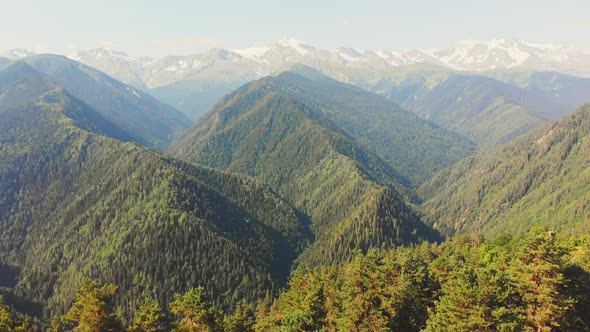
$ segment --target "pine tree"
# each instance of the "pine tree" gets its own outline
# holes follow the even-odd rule
[[[281,324],[286,330],[293,331],[317,331],[325,328],[325,319],[326,315],[324,301],[325,303],[323,284],[317,272],[303,273],[298,271],[293,274],[289,284],[291,291],[285,294],[281,303],[280,308],[281,315],[280,320]]]
[[[174,301],[170,304],[171,312],[179,318],[173,331],[208,332],[215,332],[221,330],[221,313],[205,299],[203,286],[196,288],[192,288],[183,295],[176,294]]]
[[[562,271],[562,265],[561,258],[564,254],[564,250],[557,243],[554,233],[544,230],[535,232],[525,238],[518,257],[514,265],[514,272],[522,298],[526,314],[526,323],[529,330],[540,332],[551,331],[554,327],[558,327],[560,319],[573,304],[572,299],[565,296],[561,291],[564,285],[565,281]]]
[[[254,330],[258,332],[263,332],[270,331],[275,324],[277,320],[274,316],[274,313],[272,308],[273,304],[273,300],[268,293],[264,298],[258,300],[256,307],[256,318],[254,326]]]
[[[12,311],[8,306],[4,304],[3,298],[4,297],[0,296],[0,329],[4,330],[8,330],[13,324],[13,315]]]
[[[118,287],[111,284],[107,284],[99,288],[96,281],[85,277],[82,281],[82,285],[78,290],[75,301],[70,309],[63,318],[66,328],[70,328],[74,331],[83,332],[97,332],[118,331],[122,330],[120,322],[114,313],[113,299]]]
[[[224,331],[229,332],[253,332],[256,319],[253,305],[243,300],[238,303],[236,308],[233,314],[225,316],[224,321]]]
[[[135,313],[133,324],[129,329],[130,331],[145,332],[149,332],[166,331],[165,316],[156,300],[151,297],[146,297],[140,304]]]
[[[17,314],[12,308],[5,304],[2,296],[0,294],[0,331],[13,331],[17,332],[24,331],[31,331],[31,325],[24,319]]]
[[[387,331],[388,327],[389,319],[387,311],[384,307],[386,300],[382,291],[385,284],[385,274],[380,272],[380,266],[381,264],[378,253],[374,251],[370,251],[366,257],[356,256],[344,274],[345,281],[342,288],[342,314],[338,322],[338,329],[349,331]]]

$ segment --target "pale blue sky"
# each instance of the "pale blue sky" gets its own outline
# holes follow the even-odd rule
[[[460,39],[490,39],[498,37],[518,37],[535,43],[558,43],[590,49],[590,0],[496,0],[386,1],[370,0],[342,1],[302,0],[294,1],[264,0],[226,1],[170,0],[166,1],[114,0],[89,1],[81,0],[26,0],[12,1],[0,0],[0,50],[15,48],[27,48],[38,51],[65,53],[74,48],[90,48],[106,46],[137,56],[142,55],[155,56],[201,52],[212,47],[235,48],[266,44],[278,38],[288,36],[296,37],[316,46],[329,49],[341,46],[348,46],[360,49],[403,49],[447,46]]]

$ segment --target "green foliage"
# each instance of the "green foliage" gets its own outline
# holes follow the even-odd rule
[[[231,332],[254,332],[254,326],[256,319],[255,306],[243,300],[237,304],[235,309],[233,313],[229,314],[224,317],[224,331]]]
[[[165,315],[161,309],[158,301],[151,297],[146,297],[139,305],[134,314],[133,324],[128,329],[129,331],[136,332],[151,332],[166,331],[166,320]]]
[[[563,263],[564,250],[553,238],[553,234],[549,234],[546,232],[532,235],[524,244],[513,268],[515,278],[520,281],[519,285],[526,316],[527,325],[534,331],[551,331],[555,327],[560,325],[559,321],[563,314],[574,304],[574,300],[561,293],[564,286]]]
[[[402,178],[407,179],[406,185],[413,187],[419,185],[438,171],[472,152],[472,144],[468,140],[454,133],[441,128],[429,121],[423,120],[389,100],[354,86],[336,81],[308,67],[302,67],[273,78],[262,79],[275,90],[304,103],[310,107],[320,109],[325,117],[335,124],[367,150],[383,158]]]
[[[66,328],[81,332],[96,332],[121,331],[120,323],[114,313],[114,296],[118,288],[110,283],[99,288],[96,282],[86,278],[82,280],[82,284],[77,292],[75,301],[70,309],[62,318]]]
[[[186,131],[191,123],[189,119],[177,110],[157,100],[148,94],[126,85],[95,69],[61,56],[53,55],[38,55],[24,59],[32,67],[50,77],[55,82],[63,87],[73,96],[91,107],[107,120],[123,130],[131,140],[162,150]]]
[[[275,294],[285,284],[293,262],[306,246],[310,237],[305,220],[294,208],[266,185],[246,176],[232,174],[174,160],[132,143],[125,143],[106,137],[114,130],[101,116],[34,72],[28,81],[37,84],[40,95],[26,103],[0,109],[0,264],[13,267],[18,273],[10,292],[44,306],[43,318],[64,314],[74,297],[82,276],[119,285],[120,289],[114,300],[127,325],[140,299],[149,294],[165,304],[174,293],[202,284],[216,305],[227,310],[243,298],[254,300],[267,294]],[[24,65],[16,73],[31,69]],[[15,94],[6,89],[8,99]]]
[[[335,267],[327,267],[306,271],[298,271],[293,275],[288,289],[270,306],[266,303],[260,303],[255,326],[257,331],[469,331],[547,331],[586,330],[590,327],[587,313],[589,309],[587,288],[590,278],[587,267],[576,260],[590,251],[585,238],[556,239],[544,229],[511,239],[505,238],[489,243],[476,236],[461,236],[440,245],[425,244],[418,246],[387,251],[372,251],[366,255],[357,255],[351,262]],[[564,278],[564,274],[571,274],[577,271],[575,280]]]
[[[20,332],[31,331],[32,327],[31,323],[26,319],[20,315],[11,308],[6,304],[5,304],[2,296],[0,296],[0,330],[8,332]]]
[[[522,312],[517,293],[509,273],[504,272],[504,257],[500,256],[496,264],[491,265],[480,257],[480,261],[471,262],[458,268],[451,270],[440,290],[441,296],[435,303],[435,309],[430,311],[432,315],[429,320],[426,331],[471,331],[475,330],[482,331],[515,331],[521,324],[520,317]]]
[[[180,157],[248,175],[234,174],[176,160],[124,140],[134,139],[95,111],[28,65],[18,63],[0,74],[0,272],[7,303],[0,297],[0,331],[41,330],[38,321],[14,310],[28,310],[14,299],[43,306],[42,320],[54,331],[122,331],[124,323],[133,331],[428,331],[509,331],[590,330],[590,241],[587,236],[562,238],[545,229],[521,235],[539,223],[574,234],[588,231],[588,148],[590,126],[588,106],[557,123],[540,135],[527,137],[490,154],[468,158],[423,186],[424,209],[440,229],[449,233],[510,231],[489,243],[481,236],[459,236],[442,244],[416,243],[441,237],[423,222],[407,202],[412,198],[409,186],[470,149],[454,136],[415,119],[384,100],[305,70],[255,82],[227,97],[173,151]],[[63,63],[42,56],[33,61],[35,66],[63,80]],[[407,181],[407,167],[423,153],[443,147],[417,167],[416,176]],[[422,130],[436,145],[409,138],[402,147],[388,144]],[[287,289],[278,295],[291,274]]]
[[[207,302],[204,296],[202,287],[189,289],[184,295],[176,294],[174,300],[170,305],[171,312],[178,317],[176,324],[173,330],[178,331],[209,332],[220,331],[222,323],[222,316],[220,311]]]
[[[299,95],[292,96],[282,91],[288,87],[297,89],[305,84],[285,83],[293,74],[283,74],[279,78],[257,81],[245,86],[226,98],[186,136],[171,149],[175,156],[217,168],[226,169],[258,177],[270,185],[310,219],[309,228],[317,241],[299,257],[299,263],[315,265],[327,262],[338,262],[349,258],[353,250],[358,249],[365,251],[372,247],[388,247],[420,241],[424,239],[439,240],[437,234],[424,225],[416,214],[404,201],[404,194],[409,190],[399,183],[400,177],[390,165],[360,145],[347,133],[326,116],[326,111]],[[343,116],[354,111],[340,110]],[[355,109],[355,114],[360,116],[361,110]],[[358,91],[354,90],[359,96],[365,96]]]
[[[587,291],[590,284],[590,270],[586,258],[590,255],[589,236],[562,238],[544,228],[516,237],[501,236],[490,243],[479,236],[459,236],[440,245],[425,243],[421,245],[384,251],[375,249],[366,254],[357,253],[351,261],[343,264],[296,270],[292,274],[288,288],[277,298],[263,297],[255,306],[244,300],[240,301],[233,312],[225,315],[208,301],[203,288],[192,288],[183,294],[176,294],[168,307],[173,315],[172,331],[331,331],[584,331],[590,329],[590,302]],[[94,281],[84,280],[68,316],[73,315],[78,322],[82,308],[100,307],[92,312],[111,313],[113,308],[98,300],[111,297],[115,289],[111,284],[99,288]],[[159,331],[165,328],[162,322],[163,314],[155,300],[149,299],[139,306],[132,331]],[[90,330],[96,325],[95,320],[85,326]],[[91,317],[109,317],[109,315],[97,315]]]
[[[422,206],[428,221],[445,234],[477,232],[491,234],[526,232],[536,226],[546,226],[553,230],[570,234],[581,234],[590,232],[590,174],[589,170],[590,130],[590,106],[586,105],[568,116],[523,138],[492,151],[483,151],[462,161],[439,174],[419,189],[419,193],[426,199]]]

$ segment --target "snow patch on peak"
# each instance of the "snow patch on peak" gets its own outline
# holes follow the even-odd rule
[[[66,57],[75,61],[79,61],[78,62],[82,61],[82,57],[80,56],[79,52],[75,52],[77,53],[73,53],[69,55],[66,55]]]
[[[114,50],[109,48],[102,47],[98,48],[86,50],[78,50],[71,54],[66,56],[69,58],[76,61],[81,61],[81,62],[93,60],[98,61],[123,62],[132,63],[148,62],[152,60],[148,58],[142,58],[140,59],[130,56],[126,53],[119,51]]]
[[[285,37],[277,40],[275,43],[286,47],[296,47],[302,45],[306,45],[306,42],[300,39],[299,39],[292,37]]]
[[[166,71],[171,72],[176,72],[178,70],[178,66],[177,68],[176,64],[174,64],[169,66],[163,69]]]
[[[265,46],[253,46],[248,48],[232,50],[232,52],[236,53],[245,58],[250,60],[259,61],[270,48],[271,47]]]
[[[306,44],[305,41],[290,37],[287,38],[282,38],[276,41],[275,45],[286,48],[289,48],[293,50],[302,56],[310,55],[309,48],[312,48]]]
[[[128,90],[126,91],[129,91],[138,98],[142,96],[133,88],[129,87],[125,88]]]
[[[343,47],[338,47],[334,52],[338,54],[345,54],[349,56],[358,57],[362,56],[363,52],[357,51],[357,50],[353,48]]]
[[[20,59],[31,56],[36,55],[36,53],[22,48],[18,48],[16,49],[11,49],[0,53],[0,56],[5,57],[11,59]]]
[[[458,70],[468,70],[481,71],[490,70],[498,68],[513,68],[521,65],[533,55],[543,51],[526,44],[522,40],[515,38],[510,39],[500,38],[486,42],[471,40],[460,41],[453,47],[445,49],[435,49],[424,52],[437,59],[450,68]]]
[[[333,51],[332,54],[333,54],[341,58],[345,63],[349,63],[362,62],[363,60],[362,56],[364,55],[364,52],[360,52],[352,48],[346,48],[342,47]]]
[[[413,50],[401,51],[401,52],[385,50],[382,49],[375,52],[374,54],[381,58],[385,61],[391,65],[395,67],[429,62],[428,61],[427,57],[430,57],[430,54],[419,50]]]

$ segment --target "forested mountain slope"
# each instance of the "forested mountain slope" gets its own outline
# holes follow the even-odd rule
[[[241,77],[239,79],[228,81],[212,78],[205,77],[198,79],[190,79],[174,82],[167,85],[156,87],[149,90],[149,93],[155,97],[173,106],[184,113],[188,117],[194,121],[202,117],[207,112],[224,96],[248,82],[247,78]]]
[[[61,314],[71,303],[83,275],[121,285],[116,302],[125,313],[143,296],[150,294],[161,301],[168,301],[174,293],[199,285],[205,286],[218,305],[228,308],[242,298],[257,298],[277,291],[285,282],[293,261],[308,243],[310,236],[301,215],[267,186],[249,177],[231,174],[167,158],[134,143],[125,143],[108,136],[123,138],[125,134],[62,88],[24,64],[18,64],[0,73],[1,102],[0,107],[0,265],[2,286],[19,297],[37,302],[46,308],[46,315]],[[23,99],[20,89],[23,84],[30,100]]]
[[[567,110],[575,109],[583,104],[590,102],[590,78],[586,77],[579,77],[557,72],[545,71],[498,71],[485,74],[489,76],[504,82],[512,84],[521,88],[553,99]]]
[[[334,123],[361,145],[382,158],[407,180],[405,184],[409,186],[417,186],[438,171],[472,152],[472,143],[454,132],[450,132],[418,117],[408,111],[403,110],[400,106],[382,97],[352,85],[336,81],[309,67],[303,66],[295,66],[289,72],[285,72],[275,77],[262,79],[275,90],[300,101],[311,107],[320,110],[325,117]]]
[[[516,137],[525,133],[543,123],[561,117],[571,109],[550,97],[536,92],[530,91],[484,76],[436,72],[434,73],[416,73],[391,86],[384,95],[425,119],[430,120],[443,127],[455,131],[464,135],[481,146],[492,146],[505,143]]]
[[[439,237],[422,223],[397,190],[405,192],[406,188],[399,183],[400,176],[390,165],[374,154],[368,151],[326,116],[323,110],[281,92],[271,78],[250,83],[225,98],[181,140],[173,146],[171,151],[176,157],[214,167],[248,174],[264,180],[311,219],[310,227],[315,236],[315,242],[304,254],[300,261],[304,263],[333,262],[348,257],[354,249],[366,249],[372,247],[387,247],[429,239],[434,240]]]
[[[106,119],[123,129],[138,142],[157,149],[164,149],[173,141],[184,133],[191,125],[191,121],[179,111],[146,93],[124,84],[95,69],[79,63],[62,56],[52,55],[39,55],[22,59],[38,71],[48,75],[51,79],[65,88],[75,97],[92,107]]]
[[[590,105],[585,105],[572,114],[537,131],[495,150],[478,153],[465,159],[440,173],[420,188],[419,192],[426,200],[422,207],[435,227],[447,234],[459,232],[478,232],[486,234],[496,234],[500,232],[523,232],[534,226],[547,225],[553,230],[569,233],[587,233],[590,229],[590,125]]]

